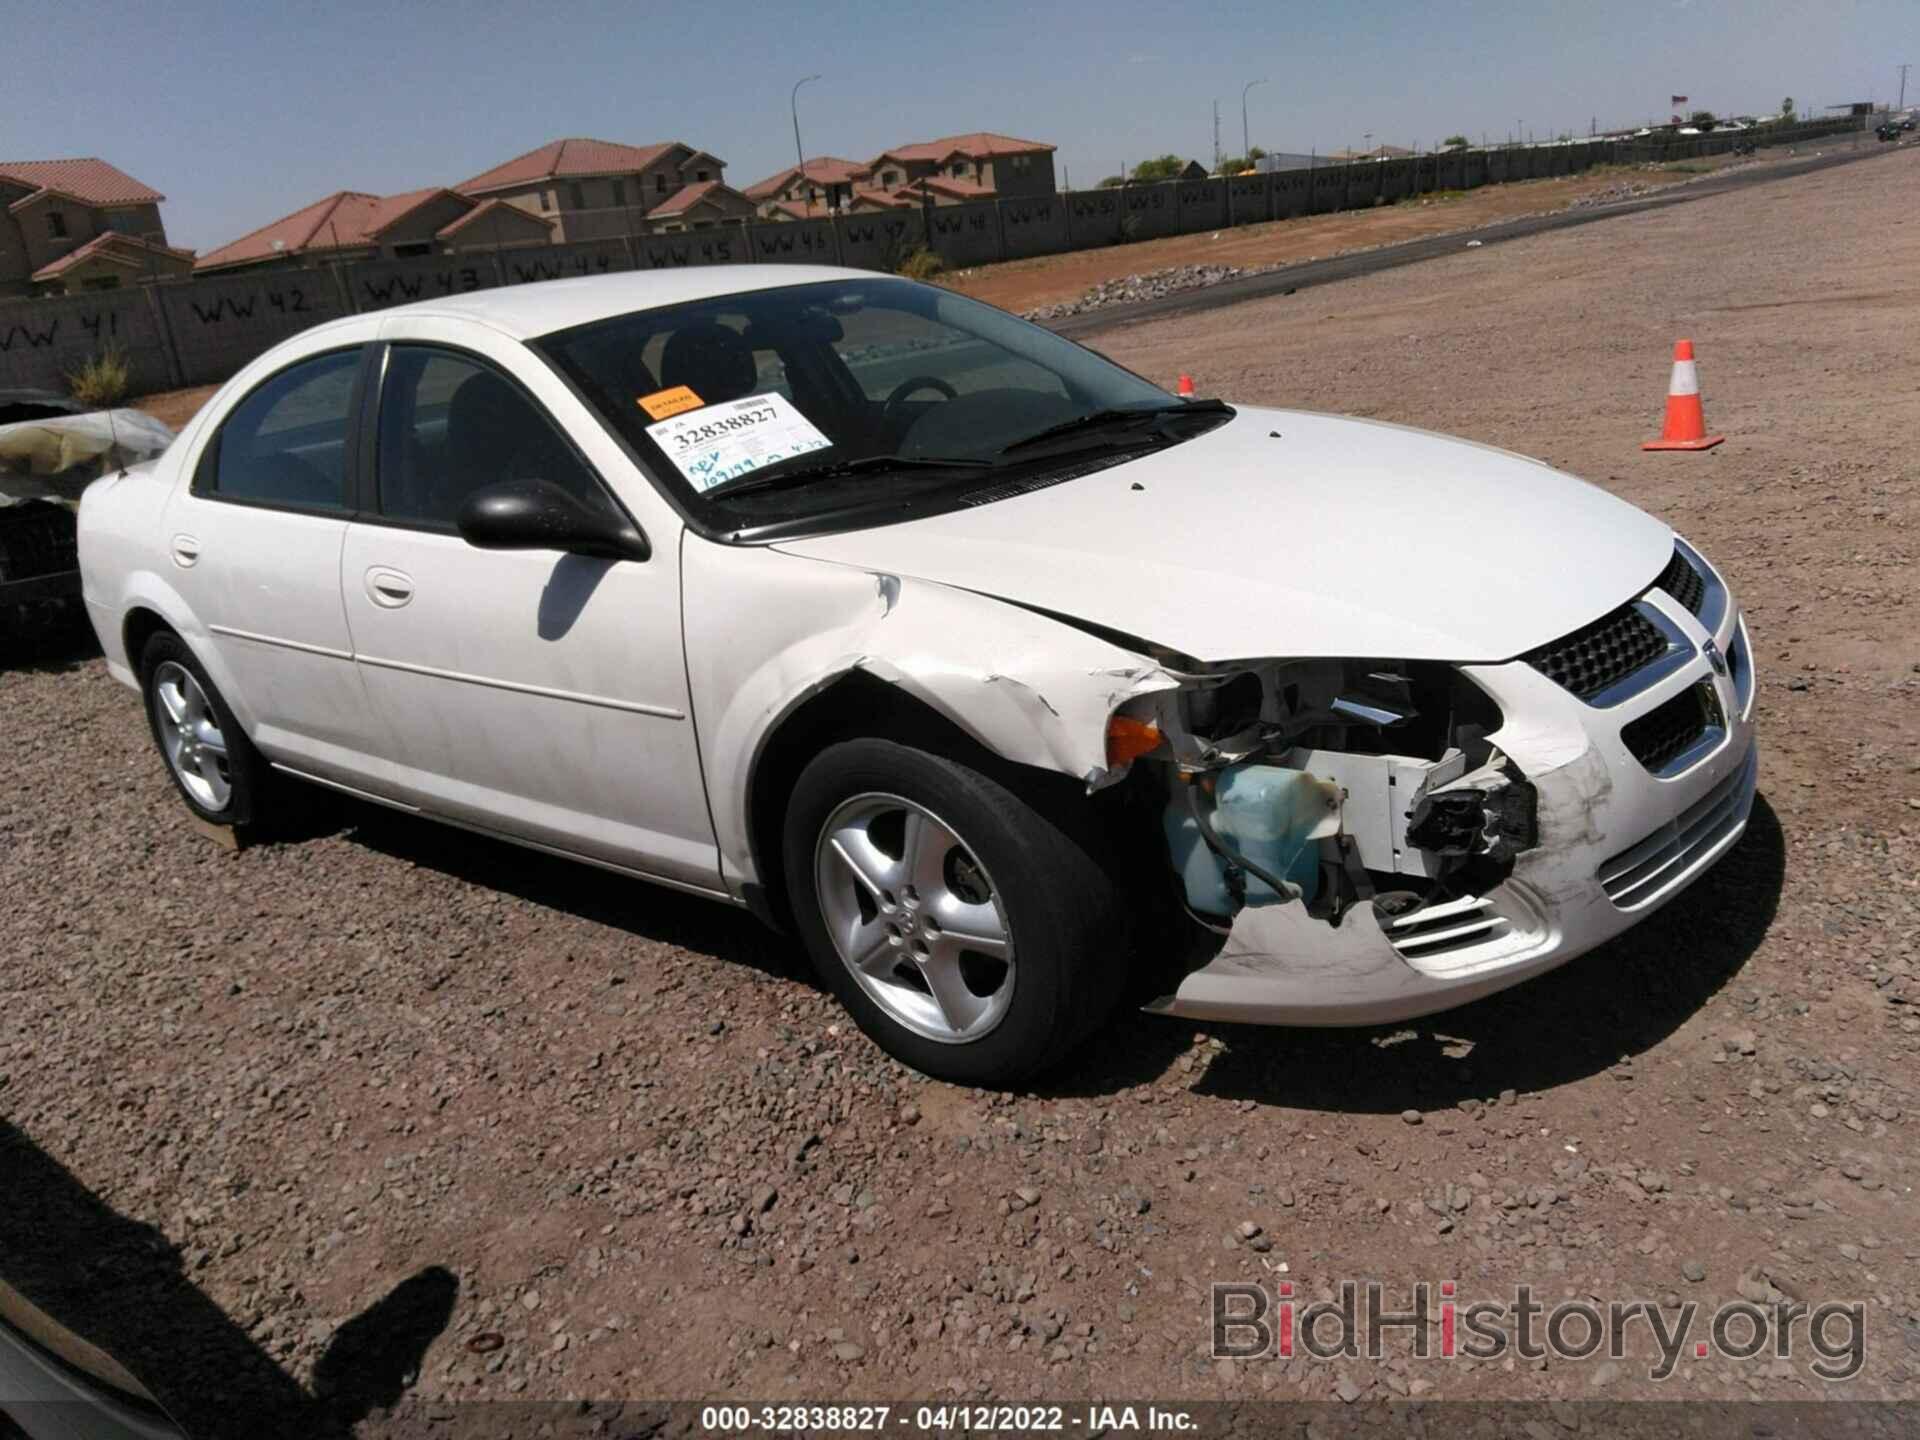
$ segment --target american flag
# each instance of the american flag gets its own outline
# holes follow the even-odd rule
[[[1671,97],[1670,104],[1674,107],[1680,107],[1686,105],[1689,97],[1682,95],[1675,95]]]

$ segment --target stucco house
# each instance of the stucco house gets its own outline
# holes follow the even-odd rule
[[[1054,145],[987,132],[975,132],[895,147],[882,152],[867,163],[871,187],[891,191],[923,178],[965,182],[1001,197],[1052,194],[1056,189],[1053,159]]]
[[[296,266],[330,262],[404,258],[475,250],[486,251],[552,243],[548,222],[502,200],[483,200],[437,186],[390,196],[348,191],[337,192],[199,257],[192,268],[199,274],[263,266]]]
[[[165,196],[97,157],[42,161],[0,161],[0,297],[112,288],[146,278],[182,274],[192,269],[192,252],[169,247],[158,208]]]
[[[673,232],[711,228],[715,225],[750,221],[757,215],[755,202],[720,181],[708,180],[686,186],[646,213],[647,224],[654,232]]]
[[[799,219],[816,214],[894,208],[925,203],[954,204],[971,200],[1050,194],[1056,190],[1053,161],[1054,145],[986,132],[973,132],[891,148],[863,163],[825,155],[775,173],[743,190],[766,219]]]
[[[554,140],[459,183],[454,189],[468,196],[504,200],[548,222],[555,241],[567,242],[647,233],[649,214],[686,187],[724,180],[724,160],[680,141],[641,146],[584,138]]]
[[[863,185],[869,173],[861,162],[830,156],[808,159],[805,164],[788,167],[746,188],[741,192],[768,213],[775,207],[790,205],[799,207],[796,214],[801,217],[845,209],[857,186]]]

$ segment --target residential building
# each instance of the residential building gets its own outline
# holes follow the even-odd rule
[[[549,244],[552,238],[548,222],[500,199],[484,200],[437,186],[385,197],[363,192],[339,191],[200,257],[193,265],[198,274],[262,266],[299,266],[330,262],[391,259]]]
[[[862,211],[1053,193],[1056,189],[1053,161],[1054,145],[984,132],[973,133],[895,147],[862,164],[826,155],[786,168],[746,188],[743,194],[755,201],[762,216],[773,219],[800,219],[826,213]]]
[[[686,187],[724,180],[724,160],[679,141],[640,146],[582,138],[554,140],[458,184],[455,189],[468,196],[502,199],[547,221],[556,240],[567,242],[647,233],[646,215]]]
[[[717,180],[706,180],[684,187],[646,213],[646,222],[655,233],[708,229],[720,224],[749,222],[756,217],[756,206],[753,200]]]
[[[158,208],[166,197],[97,157],[64,160],[0,162],[0,296],[23,296],[39,290],[105,288],[148,276],[184,273],[192,264],[191,252],[169,248]],[[69,257],[90,246],[87,254],[67,264]],[[117,239],[93,245],[109,234]]]
[[[870,188],[893,191],[919,179],[936,178],[966,182],[1002,198],[1054,193],[1054,145],[986,132],[974,132],[896,147],[882,152],[867,163]]]
[[[870,172],[859,162],[831,156],[806,160],[804,164],[788,167],[744,189],[741,193],[761,206],[763,213],[784,205],[798,205],[800,217],[845,209],[857,187],[864,183]]]

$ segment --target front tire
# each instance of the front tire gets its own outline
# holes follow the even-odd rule
[[[1111,876],[1067,829],[995,779],[957,761],[889,741],[864,738],[833,745],[810,762],[797,781],[786,817],[783,851],[795,918],[819,974],[866,1033],[894,1057],[930,1076],[966,1084],[1005,1087],[1058,1060],[1108,1013],[1125,980],[1124,902]]]

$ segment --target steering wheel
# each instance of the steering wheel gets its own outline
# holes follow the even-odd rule
[[[917,375],[904,380],[890,392],[883,404],[882,421],[890,424],[896,419],[899,408],[908,397],[923,389],[930,389],[938,392],[947,400],[957,399],[957,391],[952,385],[937,377],[929,375]]]

